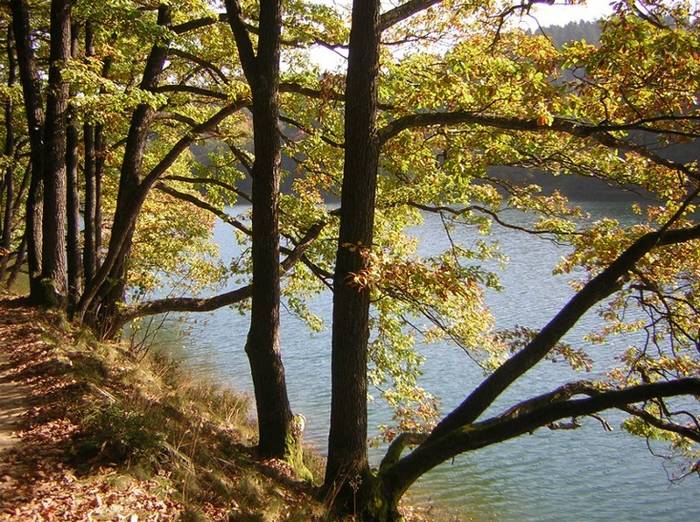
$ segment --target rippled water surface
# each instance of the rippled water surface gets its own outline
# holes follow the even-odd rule
[[[644,440],[623,433],[619,428],[620,415],[607,414],[614,431],[606,433],[594,419],[586,419],[582,428],[572,431],[542,431],[458,457],[427,474],[410,490],[414,501],[431,502],[456,514],[460,520],[538,521],[619,520],[700,520],[699,481],[693,477],[675,485],[669,482],[661,460],[650,455]],[[487,294],[499,328],[518,326],[542,327],[573,293],[563,277],[551,276],[552,269],[567,249],[535,237],[499,227],[493,231],[511,261],[501,275],[504,291]],[[305,414],[307,421],[306,439],[324,452],[330,403],[330,331],[314,334],[302,323],[283,310],[282,321],[282,344],[292,409]],[[182,358],[191,370],[239,390],[252,391],[252,384],[243,348],[249,319],[227,308],[201,317],[186,336],[167,342],[167,349]],[[442,398],[443,411],[450,411],[483,376],[460,349],[446,345],[420,347],[428,356],[421,385]],[[496,408],[503,408],[517,401],[552,389],[573,377],[573,371],[546,361],[531,371],[503,396]],[[433,216],[426,216],[426,224],[416,231],[424,254],[445,247],[440,221]],[[605,346],[595,346],[590,349],[596,363],[593,373],[604,371],[614,362],[614,356],[636,339],[618,337]],[[625,202],[581,203],[594,216],[615,214],[620,220],[632,220]],[[225,259],[238,253],[227,226],[217,225],[216,236]],[[589,313],[566,340],[582,345],[581,336],[600,322],[597,314]],[[378,403],[370,403],[370,425],[389,421],[387,409]],[[331,295],[321,295],[314,303],[315,311],[325,318],[330,319]],[[456,238],[469,244],[477,237],[475,230],[456,231]],[[510,214],[510,222],[526,223],[526,215]],[[372,458],[378,462],[382,450],[373,450]]]

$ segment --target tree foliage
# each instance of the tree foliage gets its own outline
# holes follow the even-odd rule
[[[257,289],[270,284],[267,309],[273,315],[280,298],[315,330],[324,327],[307,305],[314,296],[331,289],[335,295],[334,377],[357,390],[353,408],[334,406],[327,487],[336,489],[361,476],[367,517],[394,517],[397,500],[419,475],[453,455],[610,407],[628,412],[630,433],[667,440],[688,458],[687,471],[697,470],[698,413],[674,410],[672,395],[698,396],[698,277],[700,271],[697,214],[699,172],[696,157],[676,153],[679,146],[695,147],[699,131],[700,53],[696,12],[684,1],[619,2],[591,35],[564,42],[559,30],[526,31],[516,21],[540,2],[412,0],[381,12],[376,0],[355,1],[351,15],[337,6],[304,1],[285,2],[277,19],[270,2],[146,2],[125,0],[58,2],[11,1],[2,10],[4,134],[0,276],[11,282],[27,256],[34,299],[46,280],[73,317],[109,337],[134,318],[168,312],[206,311],[225,306],[245,307]],[[516,327],[497,332],[483,292],[500,287],[492,262],[502,259],[488,232],[494,226],[514,229],[572,248],[556,270],[578,275],[571,301],[541,330]],[[525,398],[501,414],[484,419],[484,413],[500,393],[543,358],[563,359],[577,371],[590,368],[589,354],[560,340],[586,310],[602,305],[601,326],[587,337],[592,344],[618,332],[645,331],[646,344],[631,347],[604,379],[574,382],[540,397]],[[61,181],[63,109],[77,132],[83,259],[75,300],[67,296],[67,275],[48,267],[38,224],[57,223],[59,239],[64,237],[60,206],[66,198],[46,184],[48,179]],[[502,166],[531,171],[542,186],[552,177],[578,175],[643,195],[648,204],[635,206],[639,223],[625,226],[608,217],[593,223],[561,193],[502,176]],[[419,387],[422,359],[416,344],[447,341],[466,351],[486,377],[455,411],[440,420],[437,400]],[[369,474],[363,406],[367,384],[377,386],[396,414],[395,425],[383,428],[392,445],[379,472]],[[450,248],[422,256],[411,228],[420,226],[427,213],[439,215]],[[245,255],[228,267],[219,262],[211,234],[216,218],[226,224]],[[50,16],[60,5],[68,6],[75,50],[69,58],[58,54],[56,24]],[[509,223],[507,210],[527,211],[535,221],[528,227]],[[480,238],[469,246],[454,241],[455,226],[470,229]],[[338,57],[338,67],[322,67],[309,59],[321,52]],[[339,317],[357,318],[356,331],[343,331]],[[165,284],[174,292],[157,300],[152,294]],[[252,327],[250,346],[268,334]],[[278,361],[273,333],[267,351]],[[273,289],[276,272],[283,276],[280,292]],[[54,97],[66,92],[65,109]],[[418,447],[401,457],[406,445]]]

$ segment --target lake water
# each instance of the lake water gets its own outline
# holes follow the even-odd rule
[[[697,478],[691,477],[678,484],[669,482],[662,460],[651,455],[644,440],[620,431],[620,414],[610,413],[604,415],[615,430],[606,433],[595,419],[585,419],[582,428],[571,431],[545,430],[461,456],[427,474],[409,491],[414,503],[431,503],[456,515],[459,520],[535,521],[626,520],[700,520]],[[550,275],[554,266],[566,252],[565,248],[539,238],[494,225],[493,235],[510,261],[502,275],[503,292],[489,292],[487,299],[500,329],[517,325],[541,328],[573,293],[565,278]],[[325,452],[330,403],[330,330],[312,334],[305,325],[283,309],[281,341],[292,409],[307,416],[306,441]],[[179,356],[192,371],[241,391],[253,390],[244,348],[249,319],[227,308],[208,314],[199,314],[184,336],[168,341],[166,349]],[[441,397],[444,413],[455,407],[484,376],[460,349],[445,344],[419,347],[428,357],[420,385]],[[517,401],[550,390],[576,376],[569,368],[545,361],[525,375],[498,401],[497,411]],[[607,346],[592,346],[589,351],[596,362],[593,372],[578,379],[602,373],[614,363],[614,356],[635,340],[629,337],[613,339]],[[446,245],[440,222],[435,216],[426,216],[426,224],[416,231],[421,239],[421,253],[437,252]],[[634,219],[625,202],[586,203],[578,202],[594,216],[613,215],[626,222]],[[214,231],[225,260],[238,253],[229,227],[219,223]],[[566,340],[583,347],[581,336],[601,322],[593,311],[586,315]],[[389,421],[388,410],[378,401],[370,404],[370,427]],[[332,297],[327,293],[315,300],[313,309],[329,322]],[[474,229],[456,231],[454,238],[471,244],[478,235]],[[509,214],[509,221],[523,224],[529,220],[523,214]],[[375,465],[381,457],[382,449],[374,449],[371,454]]]

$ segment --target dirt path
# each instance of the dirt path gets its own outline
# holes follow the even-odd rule
[[[17,444],[20,438],[14,433],[19,427],[23,416],[27,409],[27,399],[30,394],[30,389],[13,379],[13,365],[7,353],[15,333],[10,330],[16,327],[14,313],[7,314],[3,313],[0,317],[0,460],[3,453]]]
[[[26,399],[29,393],[25,387],[13,381],[9,370],[10,366],[8,357],[0,350],[0,459],[4,452],[17,444],[19,439],[15,433],[19,426],[22,416],[26,411]]]

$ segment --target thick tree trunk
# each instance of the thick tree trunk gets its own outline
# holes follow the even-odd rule
[[[367,360],[369,289],[352,283],[352,276],[366,268],[365,252],[372,244],[378,157],[378,147],[375,129],[375,118],[377,99],[376,82],[378,71],[379,45],[379,18],[380,2],[376,0],[354,0],[345,98],[345,159],[341,203],[340,231],[334,279],[333,327],[332,338],[332,399],[325,487],[337,494],[337,507],[347,510],[357,492],[351,485],[363,482],[368,474],[367,445]]]
[[[291,458],[296,449],[291,432],[292,413],[288,400],[284,369],[279,346],[280,273],[279,256],[279,191],[281,147],[278,125],[279,115],[279,71],[281,28],[281,0],[261,0],[258,47],[255,57],[249,36],[242,21],[239,2],[226,1],[231,26],[238,48],[245,74],[252,91],[253,105],[254,155],[252,194],[252,252],[253,278],[251,324],[245,349],[251,366],[257,410],[259,437],[258,451],[264,457]]]
[[[281,16],[281,2],[277,0],[263,0],[261,4],[260,37],[258,56],[259,79],[253,85],[253,118],[255,159],[253,170],[252,197],[253,201],[252,218],[253,237],[252,242],[253,286],[251,324],[246,345],[246,352],[250,362],[255,391],[259,433],[259,452],[266,457],[286,457],[287,441],[292,416],[287,394],[284,369],[281,358],[279,340],[280,289],[278,212],[281,151],[278,123],[279,113],[278,98]]]
[[[80,206],[78,186],[78,150],[79,136],[73,108],[68,107],[67,131],[66,171],[67,181],[67,254],[68,276],[68,303],[71,311],[77,303],[81,289],[81,261],[79,237],[80,231]],[[74,23],[71,27],[71,57],[76,59],[78,51],[78,26]]]
[[[62,77],[62,69],[70,57],[70,20],[71,2],[67,0],[53,0],[51,4],[50,47],[50,62],[48,84],[46,96],[46,113],[44,129],[44,152],[46,160],[44,166],[43,182],[44,186],[44,212],[42,224],[43,240],[42,256],[43,260],[42,270],[43,304],[61,307],[64,303],[67,289],[66,232],[66,126],[68,103],[68,86]]]
[[[30,285],[30,299],[35,302],[41,302],[42,238],[42,209],[41,200],[44,157],[43,142],[43,117],[40,82],[35,67],[33,45],[30,32],[29,17],[26,0],[11,0],[12,21],[20,79],[22,86],[25,110],[30,141],[31,178],[26,202],[25,225],[27,232],[27,255]]]

